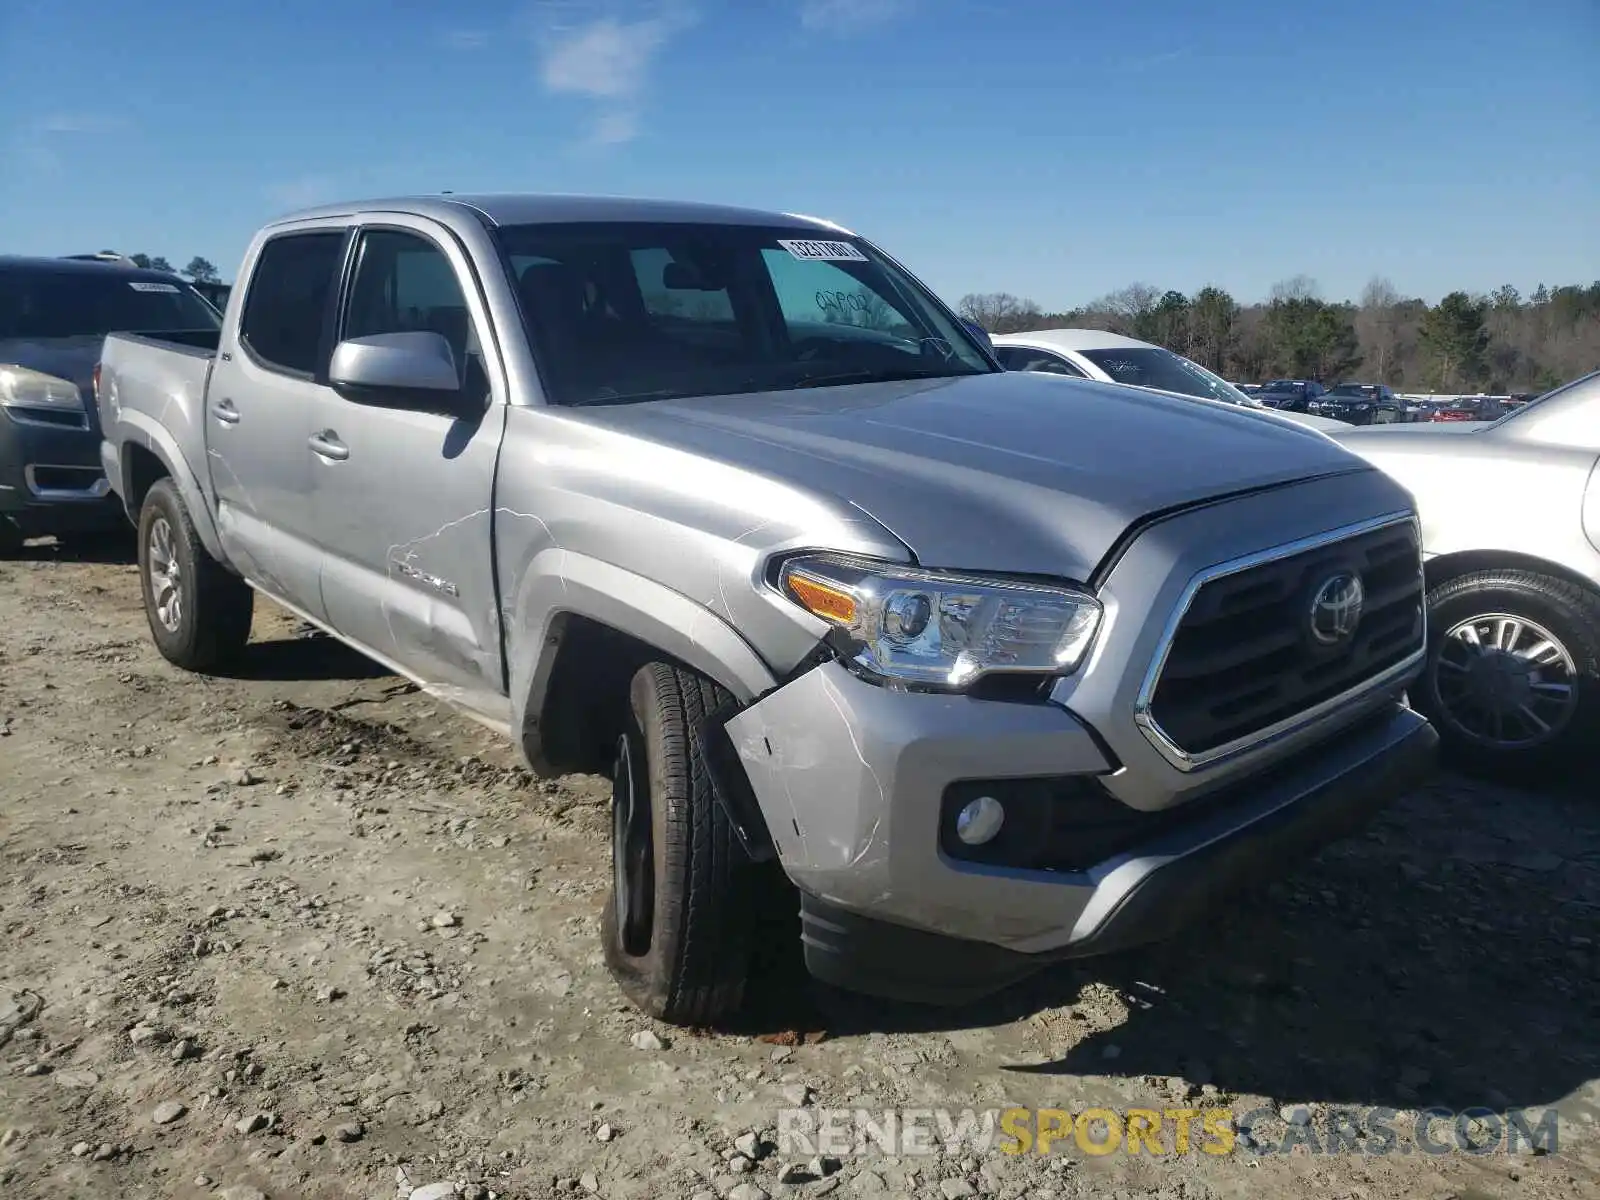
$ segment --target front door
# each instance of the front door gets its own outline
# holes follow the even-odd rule
[[[503,375],[487,331],[490,327],[470,265],[458,246],[423,221],[396,217],[359,232],[338,339],[407,331],[438,331],[449,343],[472,411],[467,417],[418,407],[415,400],[369,396],[358,402],[324,388],[316,407],[316,431],[327,453],[313,465],[314,508],[324,553],[322,590],[329,622],[336,630],[456,702],[498,720],[506,716],[498,598],[492,568],[493,484],[504,420]]]
[[[226,333],[208,384],[205,415],[208,469],[217,504],[219,534],[227,556],[252,582],[315,620],[324,617],[320,586],[322,553],[312,512],[313,454],[309,441],[318,420],[319,379],[328,359],[326,332],[349,233],[341,226],[312,228],[276,235],[264,243],[247,273],[248,289],[237,328]]]

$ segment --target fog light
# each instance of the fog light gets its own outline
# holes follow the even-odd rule
[[[963,843],[973,846],[983,845],[998,835],[1004,822],[1004,809],[1000,802],[991,796],[981,796],[964,806],[956,817],[956,834]]]

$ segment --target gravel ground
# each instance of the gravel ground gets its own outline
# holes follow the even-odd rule
[[[607,872],[605,783],[589,777],[533,782],[495,737],[264,603],[241,678],[201,679],[171,669],[152,649],[128,563],[35,543],[0,572],[0,1195],[26,1197],[410,1198],[907,1196],[1064,1197],[1551,1197],[1600,1195],[1600,972],[1600,810],[1592,774],[1568,795],[1525,793],[1447,778],[1407,798],[1370,830],[1176,942],[1144,953],[1052,971],[982,1006],[952,1013],[865,1002],[815,1008],[787,950],[775,953],[743,1034],[707,1035],[654,1026],[626,1007],[598,956],[597,927]],[[1051,1156],[976,1152],[827,1157],[773,1144],[780,1109],[998,1109],[1215,1107],[1266,1114],[1230,1154],[1083,1154],[1067,1138]],[[1555,1111],[1560,1140],[1551,1153],[1413,1153],[1408,1114],[1429,1106]],[[1345,1153],[1268,1153],[1289,1135],[1325,1147],[1341,1114],[1374,1106],[1399,1111],[1392,1154],[1371,1134]]]

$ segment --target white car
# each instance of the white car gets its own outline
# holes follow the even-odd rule
[[[1345,423],[1312,415],[1272,410],[1203,367],[1161,346],[1101,330],[1066,328],[997,335],[992,338],[998,360],[1009,370],[1027,370],[1129,385],[1249,408],[1322,431],[1349,429]]]
[[[1492,421],[1426,422],[1347,428],[1334,439],[1372,463],[1410,492],[1420,516],[1427,588],[1429,657],[1423,674],[1410,691],[1413,704],[1433,722],[1445,752],[1462,764],[1507,770],[1514,779],[1533,768],[1582,771],[1593,758],[1600,718],[1600,372],[1594,372]]]

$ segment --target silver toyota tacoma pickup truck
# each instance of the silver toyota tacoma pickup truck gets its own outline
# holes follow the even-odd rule
[[[141,576],[153,639],[171,662],[202,672],[244,649],[258,591],[514,739],[536,772],[597,771],[613,778],[613,877],[603,920],[605,955],[627,996],[668,1022],[713,1023],[738,1008],[750,968],[757,904],[779,867],[797,894],[806,965],[824,983],[896,998],[959,1003],[1053,961],[1143,943],[1174,931],[1219,897],[1348,831],[1431,770],[1437,735],[1403,698],[1424,657],[1425,623],[1417,515],[1400,485],[1324,436],[1268,417],[1107,384],[1004,372],[972,330],[901,266],[864,238],[819,219],[688,204],[565,197],[451,196],[330,206],[273,222],[251,242],[217,340],[109,336],[98,385],[107,474],[139,528]]]

